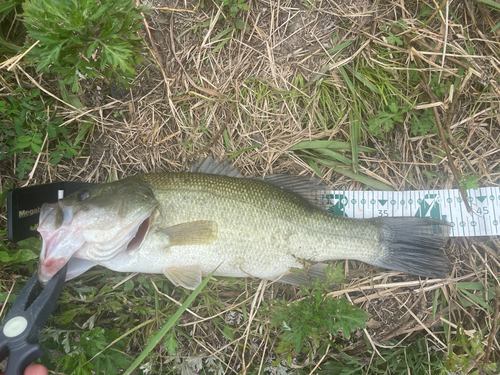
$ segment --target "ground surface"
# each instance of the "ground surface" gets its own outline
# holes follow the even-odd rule
[[[110,85],[103,81],[86,83],[82,100],[95,125],[83,152],[70,162],[50,166],[47,155],[42,155],[28,184],[67,180],[103,182],[145,172],[182,171],[200,154],[229,159],[247,176],[280,173],[315,175],[318,170],[332,189],[360,190],[385,187],[400,190],[445,189],[458,187],[438,130],[417,131],[427,120],[435,124],[434,107],[445,131],[452,136],[448,141],[454,165],[463,179],[470,175],[481,186],[500,186],[500,30],[490,31],[499,20],[499,13],[470,1],[445,2],[345,0],[337,1],[253,1],[234,18],[211,2],[153,0],[153,8],[146,18],[151,35],[142,30],[149,61],[140,65],[134,87],[117,100],[109,96]],[[172,355],[159,348],[155,354],[164,367],[153,372],[169,370],[189,374],[220,369],[220,373],[263,372],[276,374],[320,372],[324,365],[342,359],[340,348],[361,364],[356,373],[384,371],[379,358],[395,352],[395,362],[408,363],[407,350],[430,350],[445,360],[448,354],[464,355],[473,361],[454,370],[468,373],[478,369],[485,353],[457,343],[457,326],[465,328],[465,338],[491,350],[490,362],[499,361],[499,339],[491,334],[498,319],[498,287],[500,239],[486,238],[451,239],[445,250],[454,268],[448,280],[426,280],[353,262],[345,262],[347,284],[332,288],[331,296],[344,296],[371,315],[366,330],[359,330],[348,339],[332,339],[332,349],[326,354],[294,355],[293,362],[276,364],[279,329],[270,327],[263,303],[272,304],[271,299],[299,300],[302,294],[292,286],[262,284],[257,280],[245,282],[216,281],[179,321],[174,335],[179,347]],[[153,292],[134,276],[137,298],[150,292],[156,297],[156,313],[139,315],[133,312],[134,322],[122,323],[122,335],[137,325],[169,314],[176,309],[167,298]],[[315,149],[300,153],[289,149],[299,142],[318,139],[345,142],[345,146],[333,160]],[[132,333],[127,351],[142,347],[151,331],[159,328],[157,321],[147,326],[148,332]],[[93,316],[109,325],[107,311],[75,307],[82,324]],[[93,273],[83,282],[98,289],[107,284]],[[185,292],[164,286],[173,299],[185,300]],[[65,298],[75,304],[81,282]],[[421,373],[408,364],[400,371]],[[244,31],[234,27],[243,20]],[[363,151],[360,146],[372,147],[375,151]],[[13,173],[1,171],[3,180]],[[428,95],[427,83],[436,96]],[[68,118],[79,113],[65,112]],[[117,297],[105,295],[104,301]]]

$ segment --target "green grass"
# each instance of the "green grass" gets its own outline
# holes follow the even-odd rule
[[[458,275],[474,270],[480,276],[429,291],[418,301],[414,287],[398,289],[432,332],[432,336],[415,322],[409,332],[389,339],[374,347],[368,336],[377,334],[364,324],[368,313],[376,320],[392,297],[388,293],[377,306],[378,296],[350,292],[349,298],[364,300],[353,305],[346,299],[325,295],[341,287],[314,283],[310,289],[273,284],[260,291],[260,280],[221,278],[210,280],[198,295],[173,286],[162,276],[139,275],[132,277],[99,268],[65,284],[58,309],[42,334],[42,345],[51,350],[41,360],[53,370],[58,363],[60,372],[80,374],[101,373],[196,373],[215,374],[240,372],[244,363],[248,374],[268,373],[284,375],[321,374],[457,374],[494,373],[498,354],[487,364],[482,363],[495,309],[495,278],[486,272],[480,258],[469,251],[459,263]],[[411,46],[427,53],[430,49],[418,44],[427,30],[439,30],[441,22],[434,4],[422,4],[413,23],[405,23],[388,13],[361,32],[346,19],[346,27],[331,35],[330,46],[319,52],[323,65],[318,67],[298,66],[292,80],[284,82],[260,76],[238,78],[238,91],[230,86],[223,100],[193,94],[184,87],[173,94],[173,101],[187,96],[161,124],[172,134],[179,130],[182,136],[162,150],[183,157],[194,153],[210,142],[221,120],[214,123],[211,116],[221,113],[212,109],[235,103],[235,114],[211,152],[244,165],[261,165],[268,155],[298,158],[319,176],[330,178],[331,173],[362,189],[399,189],[443,186],[449,177],[442,165],[445,155],[439,147],[433,110],[417,106],[432,102],[423,88],[421,71],[426,74],[432,91],[440,101],[448,99],[452,85],[468,118],[491,106],[491,122],[478,126],[475,146],[492,138],[495,130],[495,99],[490,86],[481,86],[463,66],[447,62],[453,74],[430,69],[419,69],[410,52]],[[76,154],[87,156],[83,141],[93,130],[88,121],[63,126],[65,109],[55,113],[53,100],[35,88],[20,88],[0,98],[1,133],[0,160],[15,163],[17,178],[26,177],[39,155],[52,164],[64,167]],[[253,29],[253,24],[241,25],[248,11],[240,0],[219,2],[225,9],[209,41],[212,55],[202,57],[202,65],[220,64]],[[19,244],[19,249],[6,241],[4,229],[0,233],[0,259],[5,275],[21,275],[8,300],[10,304],[36,266],[36,253],[40,246],[33,239]],[[450,135],[449,143],[463,163],[463,185],[469,188],[482,183],[479,174],[484,161],[468,150],[468,129],[458,127]],[[64,101],[78,108],[83,106],[65,85],[78,83],[74,71],[61,71],[56,71],[66,82],[53,81]],[[467,54],[481,54],[485,48],[465,25],[460,42]],[[188,35],[201,39],[212,20],[202,19],[198,25],[179,31],[178,38]],[[413,137],[409,159],[392,148],[400,136]],[[18,48],[0,35],[0,48],[10,57]],[[476,5],[489,8],[494,21],[499,7],[489,0],[475,0]],[[350,266],[349,283],[364,277],[365,270]],[[0,302],[8,299],[9,277],[2,278]],[[390,161],[414,160],[420,162],[398,170]],[[3,20],[12,22],[12,7],[0,7]],[[110,57],[103,77],[112,77],[109,69],[122,65]],[[307,13],[315,16],[317,2],[306,1]],[[16,88],[16,76],[2,72],[4,80]],[[453,7],[450,17],[457,25],[464,19]],[[43,52],[41,70],[48,68],[47,57],[55,51]],[[156,127],[145,140],[148,145],[155,143]],[[356,53],[355,57],[331,70],[332,66]],[[87,68],[97,75],[98,62]],[[2,204],[8,184],[4,183],[0,200]],[[373,170],[373,163],[390,168]],[[434,64],[441,65],[441,56],[437,56]],[[468,58],[458,60],[469,65]],[[121,68],[130,72],[128,65]]]

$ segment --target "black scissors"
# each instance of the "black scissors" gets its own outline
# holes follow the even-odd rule
[[[38,281],[38,274],[36,273],[31,277],[25,286],[18,295],[4,322],[0,326],[0,362],[9,356],[5,375],[22,375],[26,367],[37,358],[41,357],[44,353],[43,348],[38,344],[40,334],[46,323],[50,315],[56,307],[57,301],[61,293],[65,279],[67,270],[66,264],[48,283],[43,289]]]

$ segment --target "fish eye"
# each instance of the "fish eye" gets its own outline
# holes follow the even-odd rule
[[[90,197],[90,192],[87,190],[85,190],[79,193],[78,193],[77,197],[78,201],[83,201]]]

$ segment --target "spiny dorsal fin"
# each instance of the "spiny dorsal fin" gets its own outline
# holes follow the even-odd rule
[[[310,204],[319,209],[324,210],[324,206],[322,204],[322,192],[329,189],[318,179],[313,177],[278,174],[275,175],[270,175],[260,178],[266,182],[282,189],[287,190],[298,195],[304,199]]]
[[[168,228],[161,229],[161,232],[165,233],[169,238],[169,246],[198,245],[204,245],[213,243],[217,238],[217,223],[213,221],[203,220],[196,221],[179,224]]]
[[[213,174],[231,177],[236,177],[241,178],[243,177],[236,167],[226,162],[219,159],[215,159],[210,156],[206,158],[199,157],[196,162],[190,167],[190,172],[194,173],[198,173]]]

